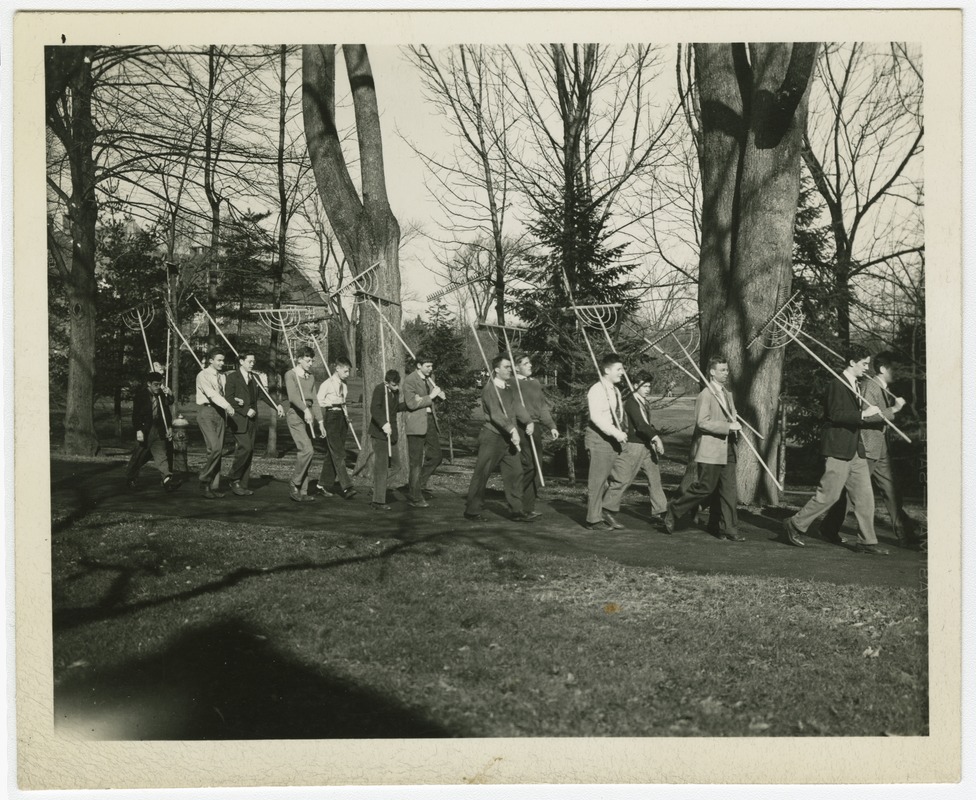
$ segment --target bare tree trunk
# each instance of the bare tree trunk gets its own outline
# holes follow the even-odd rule
[[[47,123],[64,145],[71,172],[71,192],[69,210],[73,248],[70,268],[63,271],[67,294],[70,332],[68,377],[65,401],[65,452],[74,455],[95,455],[99,448],[94,426],[95,325],[97,290],[95,274],[96,228],[98,209],[95,191],[96,173],[93,152],[96,134],[91,108],[94,83],[92,71],[93,47],[51,48],[46,60]]]
[[[358,275],[375,264],[371,285],[378,295],[393,302],[383,306],[383,312],[395,329],[400,327],[400,279],[398,255],[400,228],[390,208],[386,191],[380,123],[375,86],[365,45],[343,45],[343,52],[352,91],[359,147],[362,182],[362,200],[357,193],[342,152],[335,120],[335,84],[336,62],[335,45],[308,45],[303,48],[303,107],[306,137],[319,192],[332,228],[354,274]],[[381,381],[379,317],[371,306],[361,319],[358,329],[364,358],[360,369],[364,383],[364,394],[367,398],[372,387]],[[393,337],[385,337],[389,363],[403,363],[402,347]],[[400,438],[401,472],[394,479],[401,479],[407,460],[405,436]],[[367,438],[368,416],[364,414],[361,440]],[[363,450],[359,458],[360,465],[365,461],[368,450]]]
[[[699,296],[702,334],[701,360],[703,368],[710,356],[722,352],[728,359],[733,378],[733,391],[739,411],[765,436],[756,446],[775,473],[779,441],[777,415],[784,356],[783,349],[745,348],[754,331],[788,298],[792,280],[793,229],[799,190],[800,152],[808,91],[818,45],[766,43],[747,46],[739,44],[698,44],[695,49],[702,114],[702,145],[703,219]],[[779,501],[778,490],[749,451],[741,447],[738,474],[740,499],[746,502]]]
[[[214,184],[215,160],[213,127],[214,117],[214,94],[216,79],[216,46],[210,45],[208,53],[208,91],[205,136],[204,187],[211,213],[210,246],[206,271],[207,288],[206,307],[214,321],[217,317],[217,260],[220,238],[220,206],[222,199],[217,193]],[[214,325],[208,321],[208,344],[211,348],[217,344],[218,335]]]

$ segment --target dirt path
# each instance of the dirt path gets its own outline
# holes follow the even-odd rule
[[[267,476],[251,479],[255,495],[244,498],[228,494],[220,500],[206,500],[198,494],[194,475],[175,493],[164,494],[148,468],[139,488],[130,492],[125,485],[122,463],[113,461],[85,462],[52,459],[52,495],[59,520],[76,520],[95,510],[186,519],[188,524],[206,524],[207,520],[254,522],[270,526],[313,528],[318,526],[356,536],[407,541],[436,534],[442,543],[446,533],[462,542],[500,550],[518,550],[584,556],[595,555],[624,564],[653,568],[672,568],[688,572],[754,575],[868,585],[917,586],[925,581],[926,555],[894,546],[888,530],[879,524],[879,536],[891,553],[886,558],[861,555],[811,536],[806,538],[807,548],[790,547],[778,539],[781,520],[741,511],[739,532],[747,539],[740,544],[719,540],[693,525],[668,537],[648,518],[646,506],[624,505],[618,519],[628,527],[621,531],[597,533],[584,529],[585,505],[562,499],[546,499],[537,506],[543,516],[530,524],[509,521],[502,492],[489,490],[484,522],[469,522],[462,517],[466,475],[440,481],[428,509],[412,509],[398,492],[391,492],[392,512],[374,511],[369,506],[369,488],[357,482],[358,495],[348,501],[335,497],[300,505],[289,500],[287,482]],[[850,525],[844,531],[853,538]]]

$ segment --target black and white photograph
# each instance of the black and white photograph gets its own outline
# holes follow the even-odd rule
[[[934,783],[959,779],[960,759],[961,176],[961,15],[958,11],[630,12],[19,14],[16,23],[14,318],[18,779],[24,789],[397,783],[387,759],[401,758],[407,783]]]

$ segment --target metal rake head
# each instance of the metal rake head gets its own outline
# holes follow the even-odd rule
[[[148,303],[144,303],[122,312],[120,315],[124,325],[131,330],[139,330],[147,326],[153,321],[155,314],[155,310],[152,304]]]
[[[660,332],[653,338],[643,337],[647,343],[645,349],[650,348],[673,336],[677,338],[677,334],[687,328],[689,328],[689,342],[683,346],[690,351],[697,348],[700,338],[700,334],[698,326],[699,314],[694,314],[675,325],[665,330]]]
[[[574,305],[570,307],[579,322],[582,326],[594,329],[608,330],[616,326],[619,310],[623,304],[614,304]]]
[[[270,329],[291,333],[296,330],[305,320],[307,308],[299,306],[284,306],[279,308],[252,309],[250,313],[258,315],[260,321]]]
[[[775,349],[783,347],[796,338],[802,327],[805,320],[805,315],[799,298],[800,292],[796,291],[759,329],[747,345],[747,350],[757,343],[768,349]]]
[[[451,283],[445,287],[428,295],[425,301],[430,302],[438,300],[460,289],[475,283],[491,280],[488,276],[480,275],[463,281]]]

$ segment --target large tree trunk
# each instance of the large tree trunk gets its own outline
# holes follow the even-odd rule
[[[344,255],[356,276],[377,263],[370,284],[371,291],[394,304],[382,304],[382,311],[396,330],[400,328],[400,279],[398,255],[400,227],[389,205],[385,182],[380,121],[373,78],[366,48],[362,45],[343,45],[343,52],[353,96],[362,180],[362,200],[358,196],[343,156],[335,118],[335,92],[336,62],[335,45],[308,45],[303,48],[303,109],[306,137],[312,164],[322,202]],[[360,372],[363,378],[364,403],[367,407],[372,387],[383,380],[380,352],[379,316],[371,304],[358,325],[362,358]],[[403,364],[403,350],[395,337],[385,335],[387,368]],[[401,481],[407,464],[406,437],[400,437],[401,471],[392,479]],[[367,442],[368,412],[364,416],[361,440]],[[368,446],[360,454],[358,466],[362,466],[368,454]]]
[[[745,348],[750,337],[789,296],[792,279],[793,230],[799,187],[801,137],[805,125],[807,95],[816,55],[817,45],[771,43],[746,46],[739,44],[695,44],[696,66],[702,110],[702,148],[703,216],[699,295],[702,336],[701,359],[703,370],[710,356],[723,352],[729,360],[734,398],[741,414],[765,436],[755,444],[775,474],[778,455],[777,417],[784,356],[783,349]],[[739,500],[751,503],[765,499],[778,503],[779,492],[747,448],[739,447]]]
[[[71,187],[69,210],[72,240],[71,266],[64,274],[68,303],[70,333],[68,377],[65,401],[65,428],[64,449],[67,454],[87,456],[97,454],[98,444],[94,426],[94,403],[96,288],[95,265],[97,207],[95,164],[93,154],[96,133],[91,106],[94,87],[92,64],[95,48],[89,47],[49,48],[46,60],[47,123],[62,142],[70,165]]]

